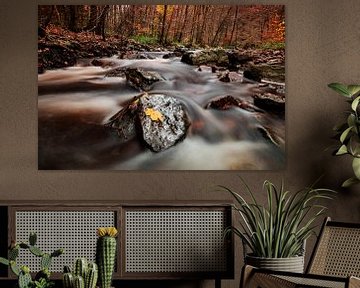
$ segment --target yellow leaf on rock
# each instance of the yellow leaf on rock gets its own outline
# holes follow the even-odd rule
[[[152,108],[146,108],[145,111],[146,116],[149,116],[150,117],[152,121],[159,121],[163,122],[164,118],[164,117],[161,112],[156,110]]]

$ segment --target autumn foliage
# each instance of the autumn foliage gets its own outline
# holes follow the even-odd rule
[[[45,30],[49,27],[58,27],[75,33],[86,32],[101,36],[105,40],[108,36],[142,39],[148,41],[152,40],[161,44],[181,43],[189,45],[206,46],[238,46],[259,45],[263,43],[274,42],[283,43],[285,39],[285,12],[284,5],[41,5],[39,9],[38,26]]]

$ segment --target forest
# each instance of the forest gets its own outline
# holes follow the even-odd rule
[[[283,5],[252,5],[248,6],[220,5],[104,5],[51,5],[49,6],[39,6],[39,29],[44,31],[50,26],[60,27],[73,32],[94,32],[105,40],[107,36],[112,36],[137,39],[165,44],[174,43],[180,43],[203,46],[235,46],[256,45],[270,43],[283,43],[285,38],[285,13]]]
[[[187,170],[226,170],[230,169],[244,170],[282,169],[285,160],[285,5],[39,5],[38,10],[38,73],[39,169]]]

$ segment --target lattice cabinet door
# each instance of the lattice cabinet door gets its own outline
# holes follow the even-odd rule
[[[131,277],[161,276],[182,275],[193,275],[194,277],[208,275],[210,279],[214,275],[226,276],[231,269],[232,254],[229,250],[229,243],[224,238],[224,230],[229,224],[229,215],[228,210],[217,207],[186,208],[174,207],[142,208],[131,207],[123,209],[124,224],[122,228],[124,246],[122,259],[124,276]]]
[[[14,230],[10,237],[18,242],[22,241],[27,242],[30,232],[37,232],[37,246],[45,252],[50,253],[59,248],[63,248],[66,253],[52,260],[50,271],[62,273],[64,265],[72,267],[74,260],[80,257],[84,257],[91,261],[95,261],[96,243],[97,238],[95,230],[99,227],[117,226],[117,210],[106,210],[102,207],[86,208],[63,208],[49,209],[49,207],[40,207],[29,209],[25,207],[17,208],[12,209],[12,218]],[[40,271],[40,259],[27,251],[21,250],[17,262],[29,266],[31,271]]]

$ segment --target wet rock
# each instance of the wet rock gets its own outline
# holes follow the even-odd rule
[[[140,53],[142,54],[137,54],[135,58],[136,59],[147,59],[152,60],[156,58],[152,56],[144,53]]]
[[[168,53],[162,56],[164,57],[161,58],[165,59],[169,59],[172,58],[179,57],[178,54],[174,53],[176,52],[170,52],[172,53]]]
[[[163,80],[163,79],[157,72],[149,71],[145,71],[139,68],[129,68],[124,71],[127,80],[129,84],[135,88],[139,89],[143,91],[148,91],[150,90],[152,85],[156,82]]]
[[[218,73],[218,76],[217,74],[219,81],[226,82],[230,82],[231,80],[229,76],[229,71],[225,70],[227,71],[225,71]]]
[[[106,68],[107,67],[111,67],[115,65],[116,64],[112,61],[108,59],[93,59],[91,62],[92,65],[95,66]]]
[[[284,116],[285,112],[285,98],[274,94],[268,93],[259,93],[254,96],[254,105],[267,111],[273,112],[281,116]]]
[[[232,71],[237,71],[240,65],[243,65],[251,61],[253,61],[253,57],[249,52],[245,51],[234,50],[227,53],[228,55],[229,62],[229,66],[228,68]]]
[[[125,76],[125,72],[124,68],[115,68],[117,69],[113,69],[109,71],[105,74],[105,77],[123,77]]]
[[[261,82],[262,77],[262,73],[260,69],[259,69],[255,66],[251,66],[243,72],[243,76],[248,79],[251,80],[259,82]]]
[[[137,136],[151,151],[158,152],[168,149],[186,137],[186,133],[190,123],[183,107],[179,101],[172,97],[161,94],[154,94],[150,95],[145,93],[137,97],[128,105],[110,118],[110,120],[104,125],[117,130],[119,137],[123,140]]]
[[[225,67],[228,66],[229,62],[228,56],[225,50],[223,49],[217,49],[213,48],[215,49],[209,49],[193,51],[188,51],[184,53],[181,59],[181,61],[187,64],[192,65],[212,64]]]
[[[213,100],[204,107],[207,109],[228,110],[234,107],[236,107],[252,112],[256,111],[258,112],[263,112],[247,101],[244,101],[229,95],[222,97]]]
[[[142,136],[144,140],[153,152],[159,152],[169,148],[185,137],[189,122],[186,114],[182,106],[178,100],[172,97],[159,94],[153,94],[155,95],[144,96],[140,98],[140,110],[139,117],[142,130]]]
[[[231,71],[231,72],[228,70],[224,70],[226,71],[219,71],[217,75],[218,79],[223,82],[242,82],[243,78],[241,75],[236,72]]]
[[[260,71],[263,78],[271,79],[272,81],[285,82],[285,66],[283,65],[274,65],[262,64],[260,65],[256,65],[256,68]]]
[[[137,102],[133,101],[111,117],[107,123],[105,123],[105,127],[112,128],[116,130],[118,135],[122,142],[126,141],[133,138],[137,135],[136,121],[137,113]]]

